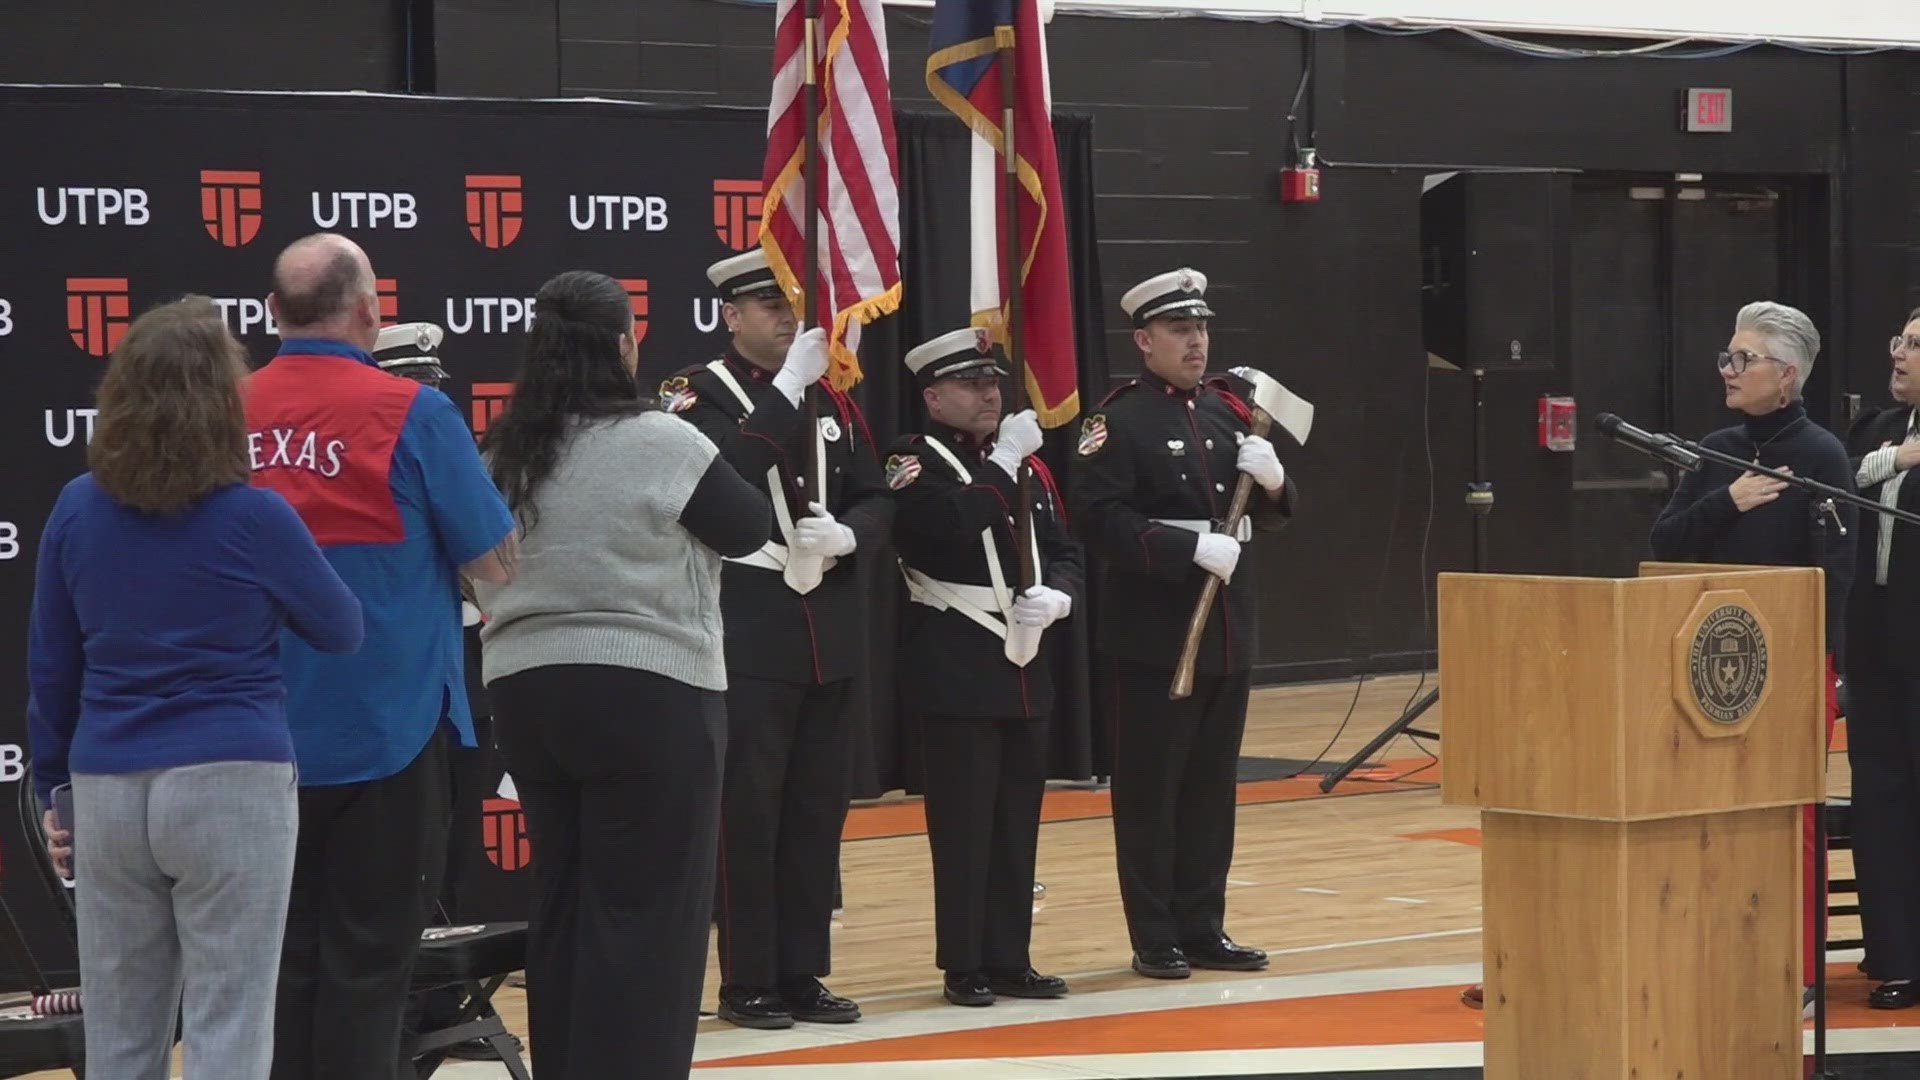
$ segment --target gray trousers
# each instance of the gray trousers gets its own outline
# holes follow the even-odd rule
[[[264,1080],[272,1060],[275,996],[297,833],[296,773],[291,763],[222,762],[122,775],[77,775],[73,778],[75,870],[87,1072],[104,1080],[167,1080],[176,1018],[183,1004],[184,1075],[195,1080]]]

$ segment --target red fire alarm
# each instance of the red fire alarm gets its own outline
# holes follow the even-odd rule
[[[1544,395],[1539,398],[1538,415],[1538,435],[1540,447],[1558,452],[1572,452],[1576,446],[1576,401],[1573,397]]]
[[[1281,170],[1281,202],[1286,203],[1306,203],[1320,201],[1320,175],[1317,167],[1315,150],[1309,148],[1300,150],[1296,166]]]

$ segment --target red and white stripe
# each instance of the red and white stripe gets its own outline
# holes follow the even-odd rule
[[[820,26],[816,48],[821,65],[820,169],[824,191],[818,199],[810,198],[805,185],[804,114],[804,6],[801,0],[779,0],[765,175],[767,206],[761,238],[772,266],[797,305],[805,300],[805,208],[816,204],[823,215],[818,235],[822,322],[831,319],[835,344],[831,383],[843,391],[860,377],[854,356],[861,324],[896,307],[899,297],[899,210],[896,143],[889,86],[889,73],[882,0],[819,0]]]

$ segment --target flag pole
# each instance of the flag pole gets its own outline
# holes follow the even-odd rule
[[[804,223],[805,261],[803,307],[799,330],[820,325],[819,298],[820,272],[818,234],[821,206],[819,136],[820,103],[819,0],[803,0],[804,33],[803,132],[803,170],[806,204]],[[827,491],[813,492],[807,489],[808,479],[819,472],[815,449],[818,439],[816,392],[812,384],[801,391],[802,445],[799,480],[807,502],[816,501],[830,509]],[[796,514],[805,510],[804,506],[796,508]]]
[[[1025,352],[1020,319],[1021,265],[1018,180],[1015,129],[1016,91],[1016,26],[996,26],[995,37],[1002,102],[1002,194],[1004,207],[1003,276],[1005,295],[1005,340],[1012,386],[1008,414],[1028,408]],[[1032,470],[1023,462],[1018,472],[1018,500],[1014,520],[1014,540],[1022,593],[1035,585],[1032,520]]]

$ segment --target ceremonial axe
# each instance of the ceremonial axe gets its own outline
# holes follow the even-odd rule
[[[1304,447],[1314,420],[1314,405],[1293,393],[1266,373],[1250,367],[1229,368],[1231,374],[1251,385],[1252,434],[1264,438],[1276,423]],[[1197,657],[1211,610],[1222,582],[1221,578],[1209,573],[1189,624],[1184,645],[1169,693],[1170,700],[1184,699],[1191,694]],[[1226,519],[1218,531],[1237,536],[1253,487],[1253,477],[1243,472],[1239,477]]]

